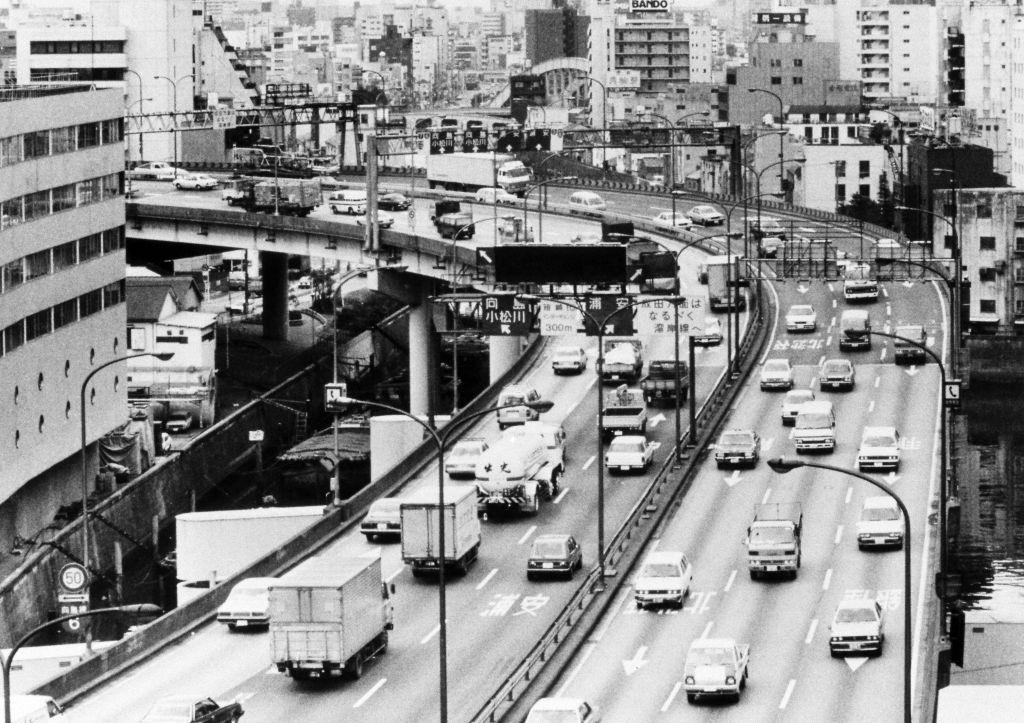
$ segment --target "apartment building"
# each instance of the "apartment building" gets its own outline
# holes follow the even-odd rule
[[[0,369],[3,402],[0,426],[0,536],[4,539],[42,529],[60,505],[80,498],[80,395],[85,378],[100,365],[127,354],[126,330],[123,174],[124,163],[123,92],[119,89],[101,90],[82,85],[13,87],[0,90]],[[128,419],[126,366],[116,363],[94,375],[86,394],[86,437],[94,470],[95,442]]]

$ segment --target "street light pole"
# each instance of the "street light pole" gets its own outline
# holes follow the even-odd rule
[[[777,473],[784,474],[800,467],[806,467],[835,472],[858,478],[878,488],[895,501],[903,516],[905,528],[903,548],[904,556],[904,634],[903,717],[904,723],[911,723],[911,672],[912,650],[911,605],[911,553],[910,549],[911,531],[911,523],[908,509],[898,495],[887,485],[860,472],[831,465],[781,457],[768,460],[769,467]]]
[[[114,358],[94,368],[83,380],[80,391],[80,480],[82,500],[82,563],[86,570],[90,570],[90,550],[89,495],[87,447],[86,392],[89,383],[94,376],[105,368],[131,359],[143,357],[154,357],[162,361],[167,361],[174,357],[173,353],[142,352]]]
[[[439,513],[438,518],[438,549],[441,553],[438,568],[439,592],[439,694],[440,723],[448,723],[447,645],[445,550],[446,522],[444,508],[444,484],[445,480],[443,455],[446,442],[456,428],[471,420],[505,409],[526,406],[536,409],[542,413],[550,410],[553,406],[553,402],[541,400],[524,405],[518,404],[501,405],[470,413],[453,420],[440,433],[431,425],[410,412],[384,403],[356,399],[348,397],[338,400],[343,404],[368,406],[404,416],[419,424],[436,446],[438,471],[437,476]]]
[[[124,71],[135,75],[138,80],[139,88],[139,97],[138,101],[140,115],[144,114],[143,105],[144,96],[143,89],[143,82],[141,74],[129,68],[125,68]],[[139,149],[139,163],[144,162],[143,143],[144,133],[139,133],[138,145]],[[130,112],[131,103],[128,107]],[[147,100],[152,100],[151,98]]]
[[[10,674],[14,656],[31,638],[44,630],[71,620],[94,617],[111,614],[158,615],[162,614],[162,608],[152,604],[145,603],[95,609],[58,617],[48,621],[34,628],[21,637],[10,650],[2,665],[2,672],[4,699],[4,723],[12,723]]]
[[[758,88],[749,88],[747,92],[752,93],[761,92],[773,96],[777,101],[779,105],[779,121],[780,131],[784,131],[784,121],[783,115],[784,111],[783,102],[780,96],[774,92],[766,89]],[[779,162],[781,167],[784,160],[784,132],[779,134]],[[784,201],[786,197],[786,192],[784,180],[784,168],[780,168],[780,190],[783,196]]]
[[[173,92],[173,104],[172,115],[175,115],[177,111],[177,83],[186,78],[196,79],[194,74],[185,74],[176,79],[173,79],[165,75],[154,75],[154,79],[164,79],[172,84]],[[177,123],[175,119],[172,135],[173,155],[173,165],[174,167],[173,178],[177,180],[178,174],[178,138]]]

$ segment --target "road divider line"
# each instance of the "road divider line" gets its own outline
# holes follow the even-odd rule
[[[737,575],[737,570],[733,569],[724,588],[724,592],[729,592],[734,582]]]
[[[565,697],[565,693],[573,682],[575,678],[580,672],[590,656],[598,646],[593,643],[588,643],[587,648],[580,657],[578,665],[574,668],[558,691],[555,697]]]
[[[569,487],[564,487],[554,500],[554,504],[559,504],[563,499],[569,491]]]
[[[879,359],[880,362],[884,362],[886,356],[887,348],[883,347],[881,350],[880,354]]]
[[[587,460],[582,466],[582,470],[587,470],[595,460],[597,456],[591,455]]]
[[[868,408],[868,412],[870,413],[874,411],[875,406],[875,402],[876,401],[872,400],[869,403]]]
[[[832,302],[832,306],[833,308],[837,308],[838,304],[837,299],[833,299]]]
[[[386,682],[387,678],[382,678],[373,686],[360,698],[356,702],[353,706],[353,708],[359,708],[383,686]]]
[[[853,489],[852,485],[850,485],[847,490],[847,491],[845,499],[845,504],[849,504],[850,500],[851,501]]]
[[[703,639],[707,638],[713,626],[714,621],[709,621],[705,627],[702,633],[699,637]]]
[[[619,613],[627,598],[631,589],[631,585],[626,584],[619,594],[619,599],[612,606],[610,610],[611,612],[589,640],[596,642],[600,641],[609,628],[614,619]]]
[[[421,639],[420,644],[426,644],[438,633],[440,629],[440,625],[435,625],[428,634]]]
[[[489,572],[481,582],[477,585],[475,589],[479,591],[479,590],[483,589],[496,574],[499,571],[496,567]]]
[[[835,292],[834,284],[832,282],[828,282],[827,285],[828,288],[831,294]]]
[[[825,360],[826,356],[823,354],[822,354],[819,359],[818,364],[819,368],[821,365]]]
[[[822,587],[822,591],[828,591],[833,571],[830,567],[826,572],[823,580]]]
[[[812,640],[818,624],[818,619],[816,618],[811,621],[807,634],[805,638],[805,644],[810,644]]]
[[[659,711],[663,713],[668,711],[682,687],[682,682],[677,681],[674,685],[668,697]]]
[[[768,500],[771,493],[771,489],[770,487],[766,489],[761,502],[763,504],[767,503]]]
[[[787,706],[794,689],[796,683],[795,679],[791,679],[788,684],[782,699],[780,702],[779,707],[780,710],[784,710]]]
[[[836,317],[834,316],[830,318],[830,320],[829,325],[830,329],[834,327],[836,323]]]
[[[834,545],[839,545],[842,535],[844,527],[843,525],[838,525],[835,536],[834,541]]]
[[[874,384],[874,387],[877,388],[879,387],[881,378],[880,376],[876,376]]]
[[[534,525],[527,530],[519,540],[517,544],[522,546],[529,539],[536,530],[538,526]]]

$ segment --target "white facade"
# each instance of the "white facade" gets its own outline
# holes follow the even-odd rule
[[[1024,189],[1024,16],[1016,16],[1013,20],[1013,29],[1011,40],[1010,78],[1012,84],[1007,119],[1010,148],[1010,170],[1009,181],[1012,186]]]
[[[692,24],[689,28],[689,83],[708,82],[713,82],[713,68],[714,50],[716,43],[717,32],[710,25]]]
[[[1011,122],[1014,85],[1019,83],[1011,73],[1014,56],[1021,51],[1014,49],[1014,35],[1021,10],[1017,5],[1003,5],[966,3],[961,12],[961,26],[964,37],[964,104],[977,113],[977,128],[981,133],[970,141],[993,149],[996,172],[1012,175],[1010,136],[1008,126]]]

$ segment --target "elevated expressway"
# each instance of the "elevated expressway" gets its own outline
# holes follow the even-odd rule
[[[695,584],[686,608],[676,615],[633,610],[626,569],[609,613],[546,691],[585,697],[605,709],[605,720],[677,720],[682,717],[786,720],[897,719],[900,701],[900,555],[859,553],[852,537],[861,499],[871,493],[855,482],[807,471],[779,478],[762,464],[752,472],[721,474],[705,460],[677,512],[655,534],[660,549],[685,549],[695,564]],[[369,665],[360,681],[300,687],[271,668],[264,634],[233,634],[212,623],[73,703],[72,711],[86,720],[121,720],[137,718],[157,696],[184,691],[240,700],[253,720],[321,720],[414,721],[437,720],[436,584],[414,578],[402,567],[398,546],[370,544],[348,528],[327,552],[349,555],[382,555],[386,575],[397,585],[395,627],[389,652]],[[566,531],[581,539],[587,567],[596,559],[595,377],[553,378],[543,354],[523,378],[556,404],[546,419],[563,423],[569,438],[566,491],[533,518],[485,521],[482,556],[466,577],[451,580],[449,588],[449,695],[451,720],[469,720],[560,614],[583,582],[526,582],[524,568],[531,538],[544,531]],[[837,403],[839,446],[829,462],[852,464],[862,425],[895,424],[904,435],[904,469],[890,480],[913,510],[915,641],[927,640],[934,623],[926,580],[934,535],[929,515],[935,490],[937,369],[892,367],[892,349],[879,338],[871,351],[851,355],[858,367],[858,386],[852,394],[821,394]],[[703,634],[732,635],[752,645],[752,684],[738,707],[686,708],[679,695],[682,659],[689,641]],[[741,541],[756,502],[803,500],[806,524],[804,566],[797,581],[775,583],[746,580]],[[776,282],[770,294],[783,313],[790,303],[814,303],[820,330],[811,336],[788,336],[776,327],[766,355],[790,357],[800,386],[812,386],[819,360],[836,354],[835,323],[843,305],[840,286],[827,281]],[[826,628],[837,599],[847,595],[881,597],[888,612],[886,653],[878,660],[834,661],[827,656]],[[943,348],[946,311],[930,284],[893,282],[870,310],[879,329],[910,321],[926,324],[930,344]],[[755,428],[764,440],[763,458],[793,451],[778,418],[779,397],[746,387],[734,403],[726,426]],[[606,479],[606,525],[613,531],[626,519],[654,474]],[[722,347],[697,353],[697,395],[702,402],[725,368]],[[647,217],[668,204],[655,196],[606,193],[612,212]],[[426,272],[439,252],[436,239],[412,235],[400,263]],[[311,226],[301,230],[310,240],[267,242],[250,234],[226,246],[281,252],[285,242],[320,249],[319,233]],[[672,423],[666,419],[650,426],[649,436],[657,444],[654,471],[664,463],[672,445]],[[691,248],[680,255],[682,293],[703,293],[694,280],[701,253]],[[141,221],[142,229],[128,229],[131,238],[163,222],[140,202],[130,216]],[[645,338],[648,358],[671,355],[670,337]],[[419,470],[401,494],[433,483],[436,467]],[[916,681],[925,681],[930,649],[916,647]],[[465,432],[493,439],[499,431],[489,418]],[[470,247],[459,243],[456,253],[469,264]],[[853,253],[859,240],[848,234],[841,242]],[[177,234],[196,221],[177,219]],[[591,339],[580,339],[594,364]],[[385,232],[384,244],[407,242]],[[926,696],[918,684],[915,699]]]

